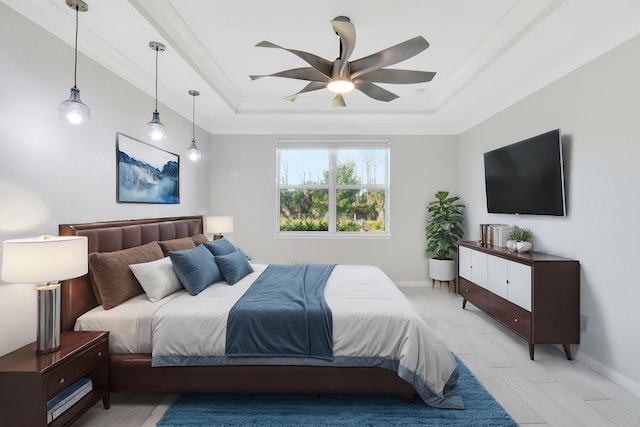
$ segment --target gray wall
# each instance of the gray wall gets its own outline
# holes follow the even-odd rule
[[[58,224],[63,223],[194,214],[206,214],[209,203],[208,135],[198,128],[196,136],[207,159],[197,165],[190,164],[186,157],[181,156],[181,203],[177,205],[116,204],[115,132],[119,131],[142,140],[144,124],[150,120],[154,104],[153,99],[80,54],[79,57],[78,85],[82,99],[91,109],[91,123],[84,127],[73,127],[58,120],[58,104],[69,96],[69,90],[73,83],[73,49],[4,5],[0,4],[0,161],[0,240],[58,233]],[[35,340],[36,308],[35,285],[0,283],[0,355]],[[169,130],[169,140],[161,145],[163,149],[182,155],[191,141],[192,123],[160,105],[161,118]]]
[[[477,239],[476,225],[480,223],[511,223],[531,228],[534,233],[534,249],[576,259],[581,262],[581,312],[588,317],[587,331],[582,335],[577,357],[640,394],[640,342],[637,334],[640,321],[638,275],[634,273],[640,229],[637,216],[640,209],[640,127],[638,101],[640,97],[640,60],[640,36],[630,41],[586,65],[461,135],[459,157],[459,190],[469,206],[467,213],[467,235]],[[483,175],[482,153],[555,128],[561,129],[565,151],[568,217],[564,218],[487,214]]]
[[[457,184],[457,136],[391,136],[390,164],[391,206],[390,211],[391,237],[370,239],[357,237],[338,239],[317,237],[297,238],[276,237],[277,214],[275,184],[276,180],[276,145],[279,135],[213,135],[211,150],[211,212],[216,215],[234,215],[234,233],[227,236],[248,253],[256,263],[317,262],[378,265],[395,281],[427,281],[425,238],[426,205],[438,190],[448,190],[455,194]]]

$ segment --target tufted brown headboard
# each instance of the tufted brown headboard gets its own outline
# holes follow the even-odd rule
[[[142,219],[59,225],[59,235],[68,236],[76,235],[88,237],[88,252],[110,252],[141,245],[153,241],[168,240],[200,234],[204,232],[202,216],[184,216],[176,217]],[[84,313],[98,305],[91,286],[89,274],[63,282],[61,297],[61,331],[73,330],[76,319]]]

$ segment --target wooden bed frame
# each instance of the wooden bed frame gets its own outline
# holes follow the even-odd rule
[[[392,394],[401,395],[407,403],[413,401],[416,391],[410,384],[399,378],[394,371],[376,367],[255,366],[250,365],[232,366],[203,366],[151,367],[151,354],[110,354],[110,387],[113,392],[190,393],[301,394]],[[59,226],[59,235],[79,235],[88,237],[89,252],[109,252],[141,245],[156,240],[169,240],[203,233],[203,217],[199,216],[173,217],[75,224],[63,224]],[[88,275],[66,281],[62,284],[61,309],[61,331],[73,330],[76,318],[98,305]]]

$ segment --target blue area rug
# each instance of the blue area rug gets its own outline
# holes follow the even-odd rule
[[[463,363],[456,357],[460,371],[458,386],[465,405],[465,410],[436,409],[425,405],[417,396],[413,404],[407,404],[398,396],[330,395],[326,396],[304,395],[210,395],[206,394],[182,395],[169,407],[158,423],[157,427],[212,426],[429,426],[519,426],[514,420],[479,382]]]

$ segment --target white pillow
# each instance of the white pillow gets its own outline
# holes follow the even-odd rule
[[[159,260],[143,263],[129,265],[129,267],[144,290],[148,298],[151,302],[155,302],[174,292],[180,290],[182,286],[173,268],[170,257],[166,257]]]

